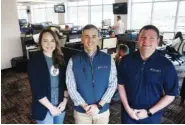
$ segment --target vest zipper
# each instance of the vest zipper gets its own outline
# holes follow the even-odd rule
[[[93,65],[91,60],[90,59],[91,68],[92,80],[93,92],[94,99],[96,102],[95,98],[95,94],[94,89],[95,85],[94,81],[95,83],[94,78]]]
[[[92,79],[93,89],[94,87],[94,79],[93,66],[91,61],[91,69]]]

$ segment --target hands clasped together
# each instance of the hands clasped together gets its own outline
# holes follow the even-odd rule
[[[89,116],[93,116],[98,114],[100,110],[98,108],[96,104],[91,104],[93,105],[88,105],[84,106],[84,110],[85,110],[87,115]]]
[[[143,109],[134,109],[130,108],[128,111],[129,116],[133,119],[138,120],[144,119],[148,117],[148,115],[147,110]]]
[[[57,106],[59,107],[55,106],[52,106],[49,110],[52,116],[57,116],[61,114],[65,109],[66,105],[66,103],[64,101],[62,102]]]

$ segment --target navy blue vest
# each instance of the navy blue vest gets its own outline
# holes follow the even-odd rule
[[[80,94],[87,104],[95,104],[99,103],[99,102],[105,93],[108,87],[109,81],[110,72],[111,66],[111,56],[105,53],[98,50],[97,51],[97,52],[93,59],[92,64],[89,57],[85,52],[81,52],[76,55],[72,57],[73,63],[73,69],[74,75],[76,82],[77,90]],[[79,112],[84,113],[85,113],[85,110],[80,106],[75,106],[74,109]],[[109,108],[109,104],[108,103],[103,106],[103,110],[102,108],[99,113],[101,113],[105,111]]]

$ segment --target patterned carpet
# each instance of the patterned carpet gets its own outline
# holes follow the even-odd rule
[[[31,120],[30,113],[31,106],[31,102],[32,98],[27,74],[25,73],[17,73],[12,70],[1,71],[1,90],[2,88],[1,95],[1,123],[6,124],[22,124],[35,123],[35,121]],[[164,116],[162,119],[162,123],[177,124],[185,124],[185,109],[179,106],[180,100],[180,98],[176,98],[176,100],[170,105],[165,109]],[[112,104],[111,107],[110,123],[115,124],[121,123],[120,122],[120,104]],[[67,110],[65,119],[64,123],[70,124],[74,123],[74,120],[72,114],[72,102],[69,102]]]

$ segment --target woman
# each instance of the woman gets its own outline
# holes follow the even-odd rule
[[[64,61],[61,50],[60,49],[58,37],[56,35],[51,29],[45,29],[40,33],[39,40],[39,44],[41,51],[38,52],[32,55],[29,61],[28,66],[28,75],[31,87],[32,93],[32,118],[36,120],[38,124],[62,124],[65,116],[65,108],[67,103],[68,97],[68,95],[65,82],[65,70]]]

